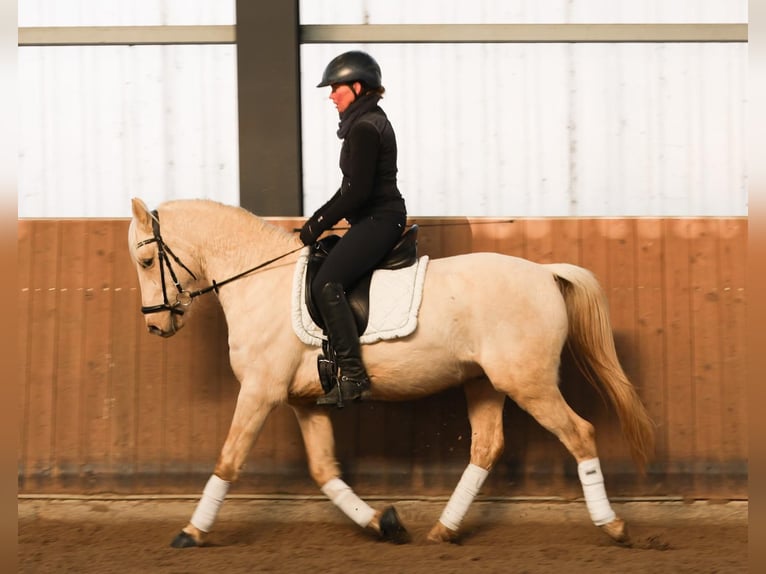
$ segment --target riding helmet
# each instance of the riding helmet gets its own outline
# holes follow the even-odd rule
[[[382,84],[381,70],[375,59],[365,52],[359,51],[349,51],[335,57],[325,68],[321,82],[316,87],[322,87],[334,84],[348,84],[358,81],[363,84],[369,89],[378,89]]]

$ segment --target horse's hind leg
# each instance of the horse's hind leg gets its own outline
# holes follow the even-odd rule
[[[502,415],[505,395],[495,390],[486,378],[469,382],[465,386],[465,392],[471,429],[471,446],[470,461],[439,520],[429,532],[428,539],[434,542],[454,541],[458,538],[460,525],[470,505],[478,493],[489,472],[503,452],[504,442]]]
[[[615,515],[607,497],[597,452],[594,427],[574,412],[565,401],[559,390],[557,373],[529,384],[529,391],[512,393],[511,398],[561,441],[578,463],[578,473],[583,489],[585,501],[592,521],[614,540],[621,543],[627,543],[628,537],[624,521]]]
[[[292,405],[303,437],[307,455],[310,474],[322,491],[338,508],[358,525],[369,530],[382,539],[399,544],[409,542],[409,535],[400,520],[393,506],[376,511],[360,498],[356,494],[341,478],[340,468],[334,454],[334,439],[331,419],[326,409],[320,409],[313,405],[309,406]]]

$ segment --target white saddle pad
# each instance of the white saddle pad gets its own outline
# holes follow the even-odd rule
[[[369,301],[369,318],[367,328],[360,338],[362,344],[403,337],[412,333],[417,325],[417,316],[421,302],[428,256],[422,256],[416,263],[406,268],[395,270],[377,270],[373,272],[370,288]],[[325,337],[321,329],[313,321],[305,303],[305,277],[310,247],[306,247],[301,251],[294,273],[292,297],[292,323],[294,331],[300,340],[307,344],[320,347]]]

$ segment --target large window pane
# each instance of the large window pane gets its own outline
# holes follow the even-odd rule
[[[235,23],[235,0],[19,0],[18,7],[19,27],[60,26],[143,26],[174,25],[231,25]]]
[[[113,47],[83,47],[19,48],[19,215],[23,217],[122,217],[130,215],[130,198],[137,195],[153,206],[161,200],[186,197],[208,197],[234,204],[239,203],[236,55],[235,46],[167,46]]]
[[[304,45],[302,49],[302,115],[305,211],[309,214],[331,195],[341,181],[338,165],[337,113],[328,99],[329,88],[315,89],[326,64],[334,55],[354,47],[372,52],[381,65],[387,91],[382,103],[396,130],[399,148],[399,183],[412,215],[542,216],[721,215],[747,214],[744,113],[746,94],[746,44],[552,44]]]
[[[458,24],[462,23],[485,24],[510,23],[731,23],[747,21],[748,0],[640,0],[498,0],[364,0],[356,2],[345,0],[300,0],[300,16],[302,24]]]

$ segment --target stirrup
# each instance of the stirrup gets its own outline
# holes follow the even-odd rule
[[[337,370],[336,363],[332,360],[320,354],[317,358],[317,365],[320,383],[325,394],[330,393],[337,385],[337,378],[336,374]]]
[[[366,377],[360,381],[349,379],[348,377],[342,376],[331,390],[331,391],[318,399],[316,404],[322,406],[330,406],[334,405],[338,408],[343,408],[346,401],[352,401],[361,402],[371,399],[370,382]]]

